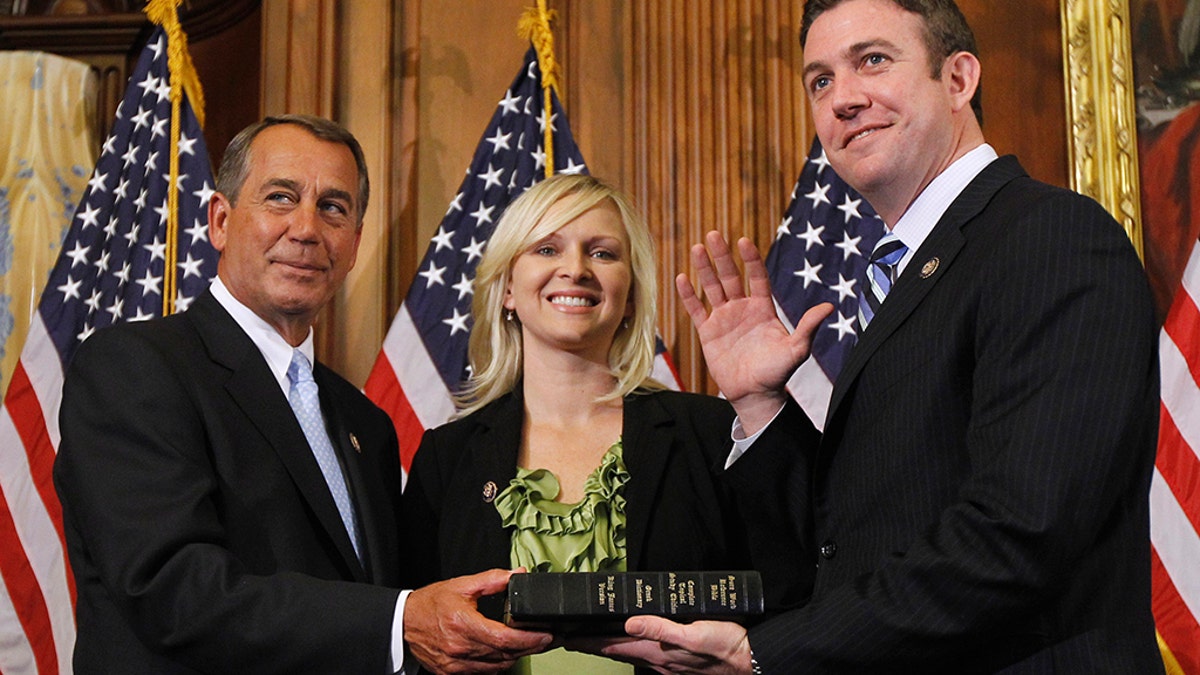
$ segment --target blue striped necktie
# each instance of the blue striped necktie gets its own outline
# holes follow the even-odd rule
[[[860,291],[858,313],[861,334],[878,311],[883,301],[897,278],[899,265],[908,249],[893,232],[888,231],[877,243],[871,255],[867,269],[867,286]]]
[[[319,403],[318,387],[312,375],[312,367],[306,356],[299,350],[294,350],[287,374],[290,385],[288,399],[326,481],[357,556],[361,559],[361,552],[355,522],[355,515],[341,467],[325,426]]]

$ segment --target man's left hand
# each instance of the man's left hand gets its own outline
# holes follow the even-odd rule
[[[743,627],[732,622],[701,621],[690,624],[680,624],[657,616],[637,616],[627,620],[625,627],[629,637],[606,639],[576,639],[567,641],[566,648],[593,653],[637,665],[649,667],[660,673],[681,673],[711,675],[749,675],[751,671],[751,656],[748,635]]]

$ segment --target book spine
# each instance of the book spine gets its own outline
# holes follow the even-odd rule
[[[586,621],[618,621],[633,615],[654,614],[682,621],[701,619],[739,618],[760,614],[763,610],[761,578],[755,571],[698,571],[691,572],[555,573],[516,574],[510,579],[507,608],[511,623],[528,625]]]

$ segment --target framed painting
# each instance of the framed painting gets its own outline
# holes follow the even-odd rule
[[[1071,180],[1073,188],[1100,201],[1125,227],[1147,266],[1160,320],[1166,314],[1200,232],[1200,187],[1192,177],[1200,177],[1200,0],[1061,0]]]

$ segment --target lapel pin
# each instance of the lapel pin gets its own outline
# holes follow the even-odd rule
[[[498,494],[498,487],[494,481],[488,481],[483,485],[482,496],[484,503],[492,503]]]
[[[938,269],[940,262],[939,257],[933,257],[924,263],[921,269],[920,274],[921,278],[926,279],[933,275]]]
[[[352,446],[356,452],[361,454],[361,447],[359,441],[354,433],[349,433],[349,439]]]

